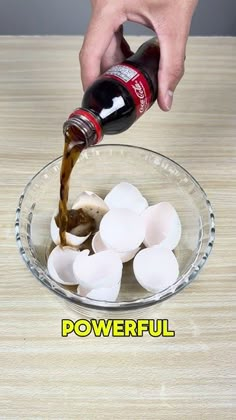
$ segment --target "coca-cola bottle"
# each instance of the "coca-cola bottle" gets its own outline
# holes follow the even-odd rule
[[[102,139],[104,134],[115,134],[120,133],[128,129],[142,114],[149,109],[154,102],[157,96],[157,77],[160,55],[160,50],[157,38],[153,38],[140,46],[136,53],[123,62],[112,67],[103,74],[88,88],[84,94],[81,108],[77,108],[69,117],[69,118],[64,124],[64,134],[70,129],[76,138],[76,132],[84,138],[85,147],[97,144]]]

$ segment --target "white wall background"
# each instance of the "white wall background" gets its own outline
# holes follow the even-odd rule
[[[89,0],[0,0],[0,35],[30,35],[57,34],[61,35],[84,34],[89,19],[90,11],[90,4]],[[197,10],[194,17],[191,32],[192,35],[227,35],[236,36],[236,0],[200,0]],[[150,34],[149,30],[139,25],[128,23],[125,28],[126,34]]]

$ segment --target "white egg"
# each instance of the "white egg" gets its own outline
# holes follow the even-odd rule
[[[129,183],[125,182],[121,182],[112,189],[107,195],[104,200],[110,209],[117,208],[126,208],[132,210],[138,214],[140,214],[148,207],[148,203],[146,199],[142,195],[140,191],[133,185]]]
[[[91,217],[95,220],[97,230],[98,229],[99,229],[100,222],[105,213],[109,210],[108,206],[106,204],[103,199],[96,194],[90,191],[86,191],[82,193],[81,193],[74,204],[73,203],[72,209],[76,210],[81,208],[82,209]]]
[[[122,274],[122,270],[123,266],[120,258],[116,253],[110,250],[108,250],[86,257],[84,257],[79,254],[76,258],[73,265],[73,271],[78,283],[81,287],[89,290],[90,291],[96,288],[108,288],[113,286],[121,281]]]
[[[106,247],[106,246],[103,242],[100,235],[100,232],[97,232],[94,236],[92,242],[92,248],[95,253],[96,253],[110,249]],[[122,262],[124,263],[130,261],[136,254],[139,250],[140,249],[139,247],[135,249],[135,250],[127,252],[121,253],[123,252],[117,252],[120,257]]]
[[[121,282],[118,283],[111,287],[105,288],[96,288],[90,291],[79,286],[77,292],[80,296],[84,296],[93,299],[101,301],[108,301],[112,302],[116,301],[117,298],[119,294]]]
[[[164,290],[175,283],[178,278],[179,272],[179,268],[177,260],[174,254],[171,250],[163,248],[162,246],[153,246],[153,247],[141,250],[134,259],[133,264],[133,268],[135,276],[137,280],[143,288],[151,292],[156,293],[160,292]]]
[[[100,235],[102,240],[107,248],[123,253],[136,250],[140,245],[143,241],[145,236],[145,222],[142,217],[131,210],[127,209],[111,209],[103,218],[100,225]]]
[[[71,233],[67,232],[66,233],[66,243],[72,246],[78,246],[85,242],[90,235],[89,233],[87,236],[77,236]],[[60,240],[59,229],[56,223],[55,218],[56,214],[55,213],[51,220],[50,229],[51,237],[53,242],[57,245],[61,244],[60,243]]]
[[[178,215],[174,207],[170,203],[166,202],[161,202],[157,204],[149,207],[143,212],[142,217],[144,218],[146,229],[144,243],[146,247],[149,247],[160,244],[163,246],[172,250],[175,249],[179,242],[181,237],[181,223]]]
[[[89,254],[89,250],[81,251],[83,252],[77,251],[67,246],[66,247],[56,246],[50,254],[48,260],[47,265],[50,276],[56,281],[61,284],[68,285],[77,285],[78,282],[74,275],[73,270],[73,264],[78,254],[80,254],[81,258]]]

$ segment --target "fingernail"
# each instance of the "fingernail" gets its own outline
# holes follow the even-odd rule
[[[173,91],[169,90],[168,89],[166,96],[166,106],[168,110],[170,110],[172,106],[173,98],[173,93],[174,95]]]

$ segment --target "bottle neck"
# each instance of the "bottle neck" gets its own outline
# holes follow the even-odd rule
[[[89,110],[82,108],[78,108],[69,116],[68,120],[64,123],[63,127],[63,131],[65,135],[68,130],[73,128],[75,133],[77,130],[79,134],[82,134],[84,139],[86,148],[94,145],[98,143],[102,140],[103,136],[102,128],[100,123],[98,117]]]

